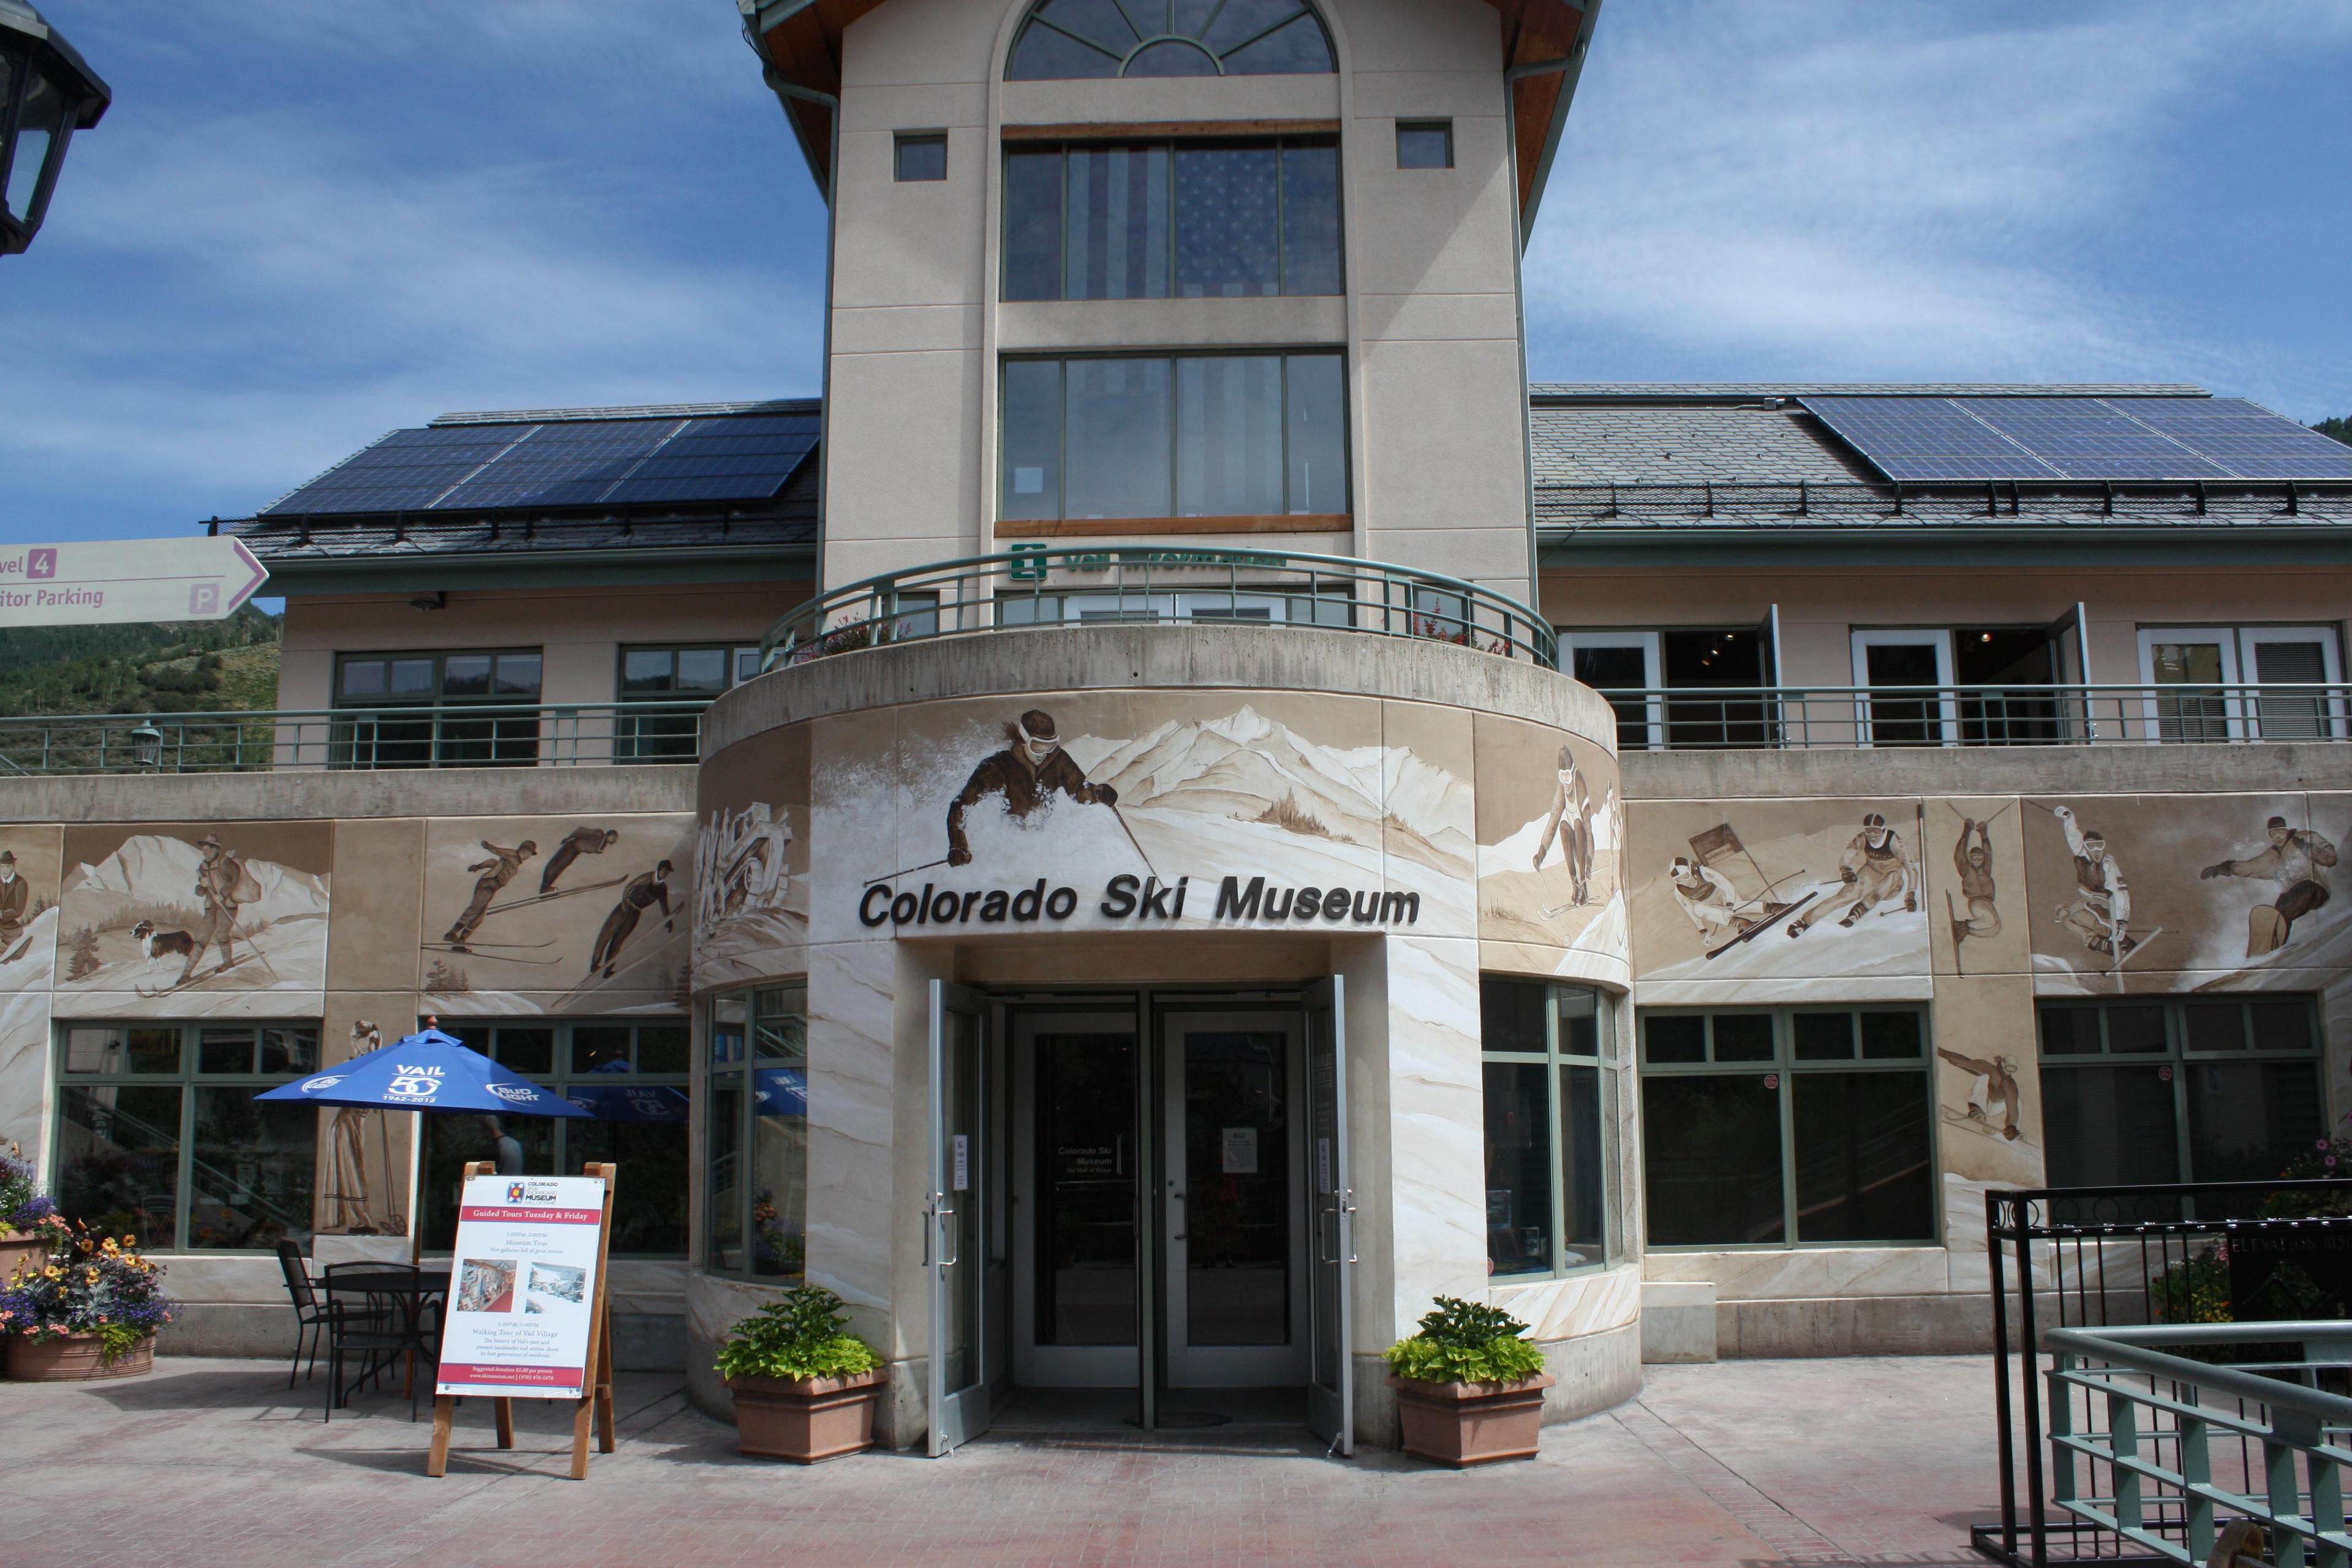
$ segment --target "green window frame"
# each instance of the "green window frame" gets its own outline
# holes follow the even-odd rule
[[[1939,1233],[1932,1038],[1924,1005],[1825,1005],[1785,1007],[1643,1008],[1640,1018],[1646,1244],[1652,1251],[1936,1245]]]
[[[587,1161],[615,1162],[619,1166],[610,1250],[614,1257],[682,1259],[688,1251],[692,1074],[690,1026],[687,1018],[567,1019],[520,1016],[438,1022],[437,1026],[519,1075],[587,1109],[631,1091],[655,1091],[637,1106],[613,1106],[633,1115],[675,1116],[671,1121],[517,1117],[501,1120],[499,1131],[521,1142],[526,1173],[574,1175]],[[454,1244],[460,1170],[469,1161],[496,1159],[497,1150],[483,1116],[429,1114],[419,1117],[419,1218],[426,1248],[446,1251]]]
[[[1480,979],[1487,1244],[1490,1278],[1515,1282],[1556,1278],[1608,1267],[1622,1257],[1617,1136],[1621,1099],[1616,997],[1595,988],[1501,974],[1483,974]]]
[[[794,1285],[804,1281],[807,1197],[807,999],[804,981],[720,994],[706,1002],[707,1050],[701,1110],[708,1135],[703,1268],[710,1273],[775,1285]]]
[[[264,1252],[281,1239],[310,1240],[316,1202],[318,1114],[311,1105],[255,1104],[252,1096],[320,1069],[320,1025],[314,1020],[261,1021],[59,1021],[53,1028],[57,1093],[48,1183],[62,1212],[112,1235],[132,1234],[154,1252]]]
[[[693,762],[698,755],[701,707],[759,672],[760,647],[730,642],[623,645],[616,653],[615,700],[623,705],[662,705],[663,711],[648,712],[624,706],[614,721],[614,759],[623,762]]]
[[[2300,992],[2043,1001],[2037,1007],[2049,1185],[2101,1185],[2273,1179],[2285,1160],[2329,1136],[2318,998]]]
[[[541,720],[537,712],[467,714],[469,710],[540,706],[542,699],[545,660],[539,647],[343,653],[336,655],[331,706],[340,711],[331,727],[329,765],[375,769],[487,764],[533,765],[540,760]]]

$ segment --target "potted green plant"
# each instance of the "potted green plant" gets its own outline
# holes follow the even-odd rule
[[[1528,1326],[1499,1309],[1441,1295],[1412,1336],[1398,1342],[1382,1353],[1391,1373],[1387,1384],[1397,1393],[1404,1451],[1456,1468],[1537,1455],[1544,1391],[1553,1384],[1538,1346],[1524,1337]]]
[[[0,1292],[0,1344],[4,1344],[6,1376],[17,1381],[64,1381],[138,1375],[152,1369],[154,1335],[175,1316],[176,1305],[160,1288],[161,1267],[140,1255],[134,1237],[107,1237],[51,1214],[42,1222],[52,1239],[46,1263],[19,1272]]]
[[[808,1464],[860,1451],[873,1445],[875,1411],[887,1375],[878,1353],[847,1331],[840,1298],[822,1288],[803,1284],[733,1326],[715,1364],[733,1393],[740,1452]]]
[[[49,1256],[52,1227],[46,1222],[55,1212],[54,1203],[38,1194],[35,1168],[13,1142],[0,1156],[0,1288],[5,1288],[22,1268],[45,1265]]]

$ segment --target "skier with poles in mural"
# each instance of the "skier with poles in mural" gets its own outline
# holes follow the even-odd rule
[[[2069,806],[2046,807],[2058,821],[2073,860],[2076,882],[2075,899],[2057,910],[2056,920],[2081,936],[2086,948],[2121,963],[2142,942],[2129,934],[2132,908],[2131,896],[2120,867],[2107,852],[2103,834],[2082,828]]]
[[[1555,839],[1559,842],[1572,885],[1572,906],[1580,908],[1589,901],[1588,885],[1593,860],[1592,805],[1590,791],[1568,745],[1559,746],[1556,787],[1549,816],[1533,855],[1533,868],[1539,872]]]
[[[1872,812],[1865,815],[1861,831],[1851,840],[1840,861],[1840,879],[1855,892],[1855,899],[1837,923],[1842,928],[1851,928],[1870,910],[1902,892],[1904,911],[1917,910],[1916,878],[1900,835],[1888,827],[1882,814]],[[1786,928],[1790,938],[1801,937],[1836,905],[1836,900],[1818,904]]]
[[[1954,862],[1960,879],[1960,895],[1970,913],[1964,919],[1953,912],[1948,891],[1948,907],[1956,951],[1969,937],[1990,938],[1998,935],[2001,928],[1996,903],[1996,889],[1992,872],[1988,822],[1965,817],[1954,852]]]
[[[2287,941],[2294,921],[2326,904],[2331,895],[2325,879],[2325,868],[2337,864],[2336,846],[2315,831],[2291,829],[2284,817],[2273,815],[2266,825],[2267,846],[2249,858],[2221,860],[2200,870],[2200,880],[2229,877],[2275,882],[2282,889],[2273,903],[2256,905],[2249,913],[2247,956],[2251,959],[2277,950]]]
[[[194,935],[177,984],[188,984],[206,951],[216,945],[221,955],[215,974],[226,970],[236,963],[232,945],[241,905],[259,900],[263,890],[239,857],[226,850],[215,835],[207,834],[197,845],[202,855],[194,890],[204,905],[204,922]]]
[[[946,864],[961,868],[973,860],[965,826],[967,812],[992,795],[1002,797],[1008,816],[1024,821],[1047,804],[1055,791],[1082,805],[1102,805],[1115,809],[1118,795],[1110,785],[1093,784],[1061,747],[1054,719],[1042,710],[1030,710],[1006,728],[1007,746],[982,760],[948,808],[946,824],[949,845]]]

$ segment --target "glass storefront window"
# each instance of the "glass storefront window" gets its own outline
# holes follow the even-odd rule
[[[319,1031],[314,1024],[143,1023],[137,1025],[73,1025],[58,1030],[58,1090],[53,1190],[62,1213],[111,1235],[131,1234],[152,1250],[268,1250],[285,1238],[306,1244],[312,1232],[319,1118],[314,1107],[255,1103],[254,1095],[319,1068]]]
[[[1936,1237],[1931,1083],[1924,1014],[1916,1007],[1646,1011],[1641,1020],[1647,1241],[1656,1247],[1932,1242]]]
[[[723,996],[710,1002],[710,1062],[708,1076],[708,1269],[772,1282],[796,1283],[804,1279],[807,1184],[806,987],[795,984]]]
[[[684,1021],[533,1021],[515,1025],[444,1020],[440,1026],[476,1049],[591,1112],[594,1120],[454,1115],[423,1116],[419,1208],[426,1247],[444,1249],[453,1244],[461,1172],[468,1162],[519,1158],[527,1174],[575,1174],[589,1162],[618,1163],[610,1247],[614,1257],[677,1258],[687,1254],[689,1148],[689,1028]]]
[[[1481,979],[1486,1224],[1490,1275],[1549,1275],[1606,1263],[1613,1254],[1607,1194],[1612,1169],[1616,1059],[1611,998],[1591,989],[1487,974]]]

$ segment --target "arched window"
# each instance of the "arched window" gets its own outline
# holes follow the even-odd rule
[[[1336,68],[1334,52],[1321,22],[1302,0],[1042,0],[1028,16],[1012,50],[1007,75],[1012,80],[1153,77],[1161,78],[1332,73]]]

